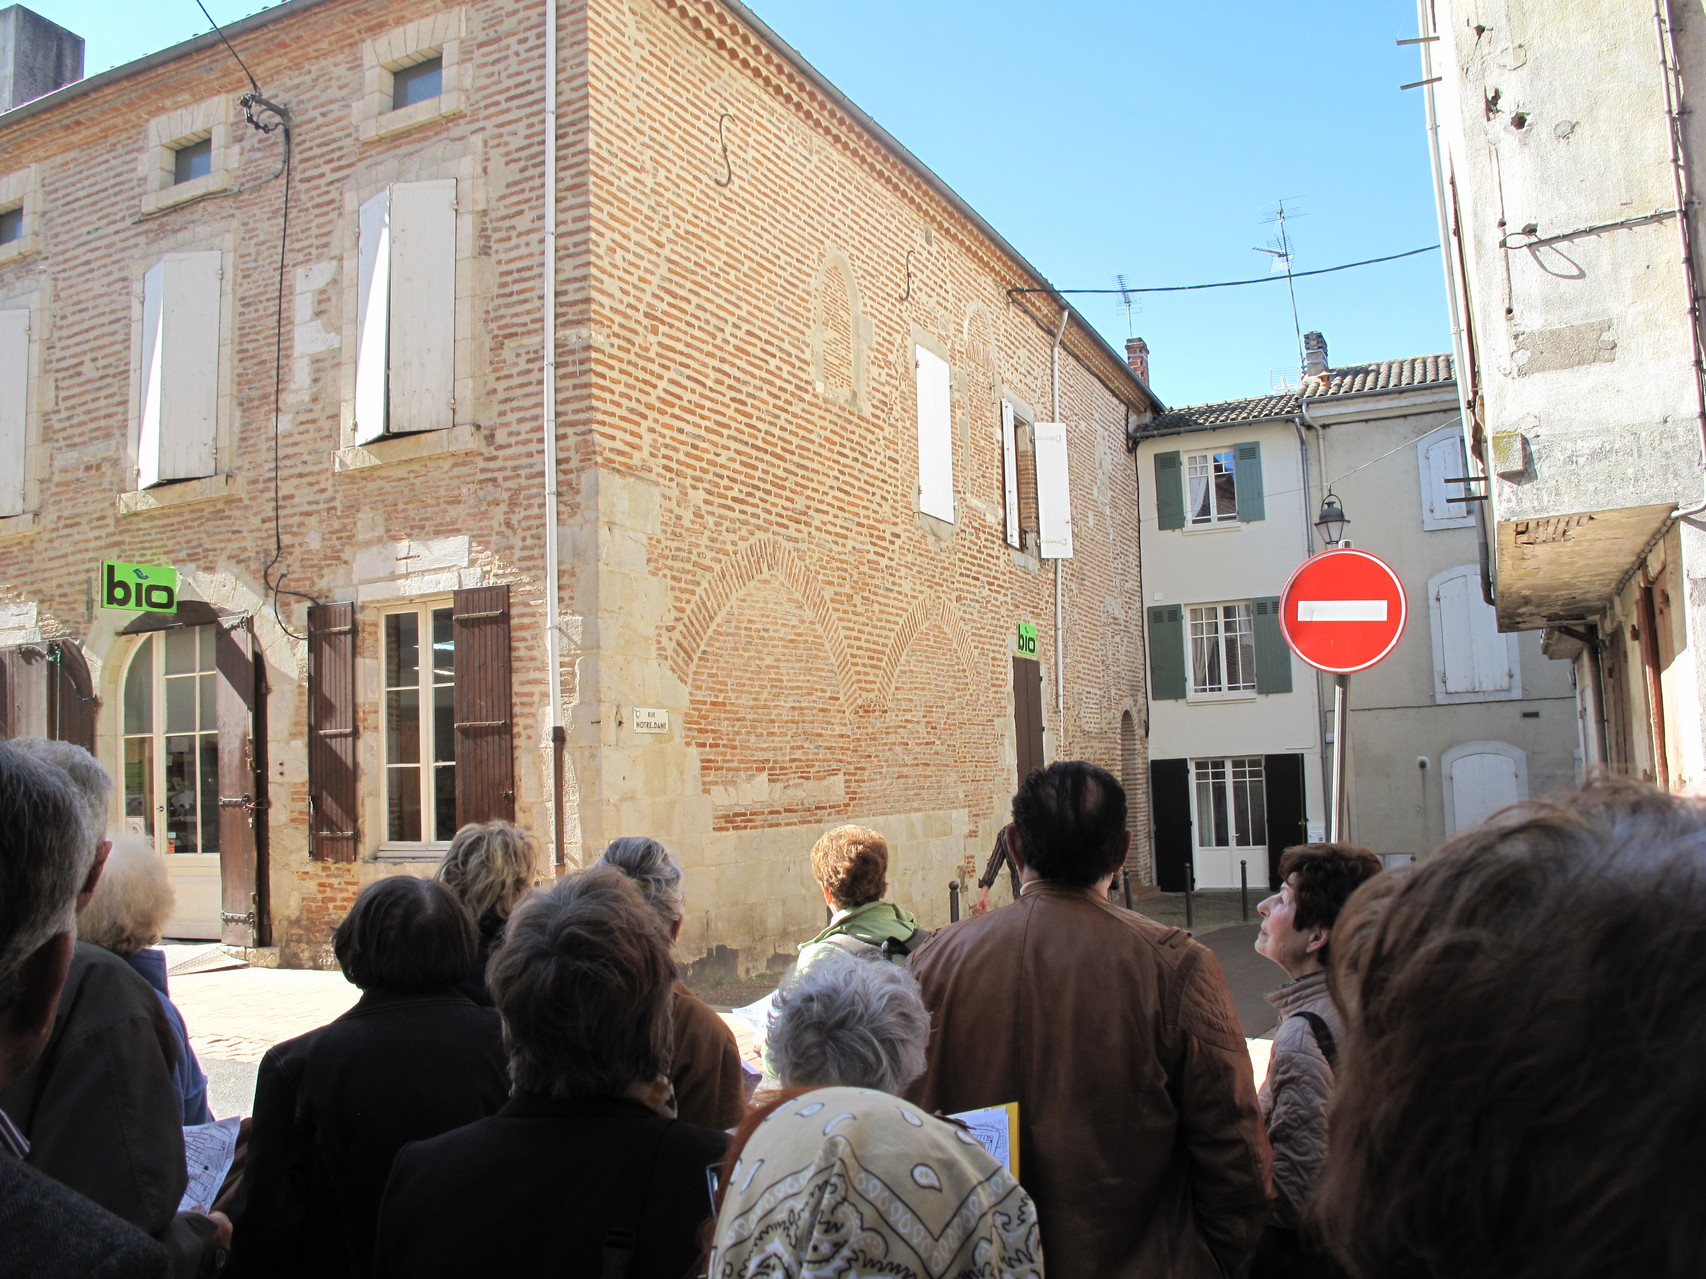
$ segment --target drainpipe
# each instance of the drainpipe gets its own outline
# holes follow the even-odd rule
[[[1703,449],[1706,449],[1706,344],[1702,337],[1702,319],[1697,268],[1692,242],[1690,216],[1693,205],[1691,180],[1683,145],[1681,89],[1669,0],[1655,0],[1655,20],[1659,41],[1665,91],[1667,126],[1671,150],[1671,165],[1681,251],[1681,258],[1688,295],[1688,320],[1693,352],[1693,369],[1697,399],[1697,413]]]
[[[1308,451],[1304,428],[1306,423],[1315,431],[1319,447],[1322,439],[1320,427],[1307,419],[1302,410],[1303,400],[1299,396],[1299,412],[1291,418],[1299,443],[1303,498],[1303,513],[1306,559],[1315,555],[1312,512],[1313,508]],[[1326,708],[1322,685],[1322,672],[1311,667],[1315,704],[1314,711],[1317,724],[1317,739],[1321,749],[1319,757],[1324,795],[1331,795],[1331,782],[1328,771],[1328,753],[1326,749]],[[1323,481],[1325,478],[1325,463],[1323,462]]]
[[[1063,597],[1064,580],[1062,559],[1056,557],[1054,598],[1055,674],[1057,713],[1057,758],[1066,758],[1066,726],[1064,684],[1065,674],[1064,652],[1065,646]],[[1059,326],[1051,347],[1051,391],[1052,417],[1055,422],[1061,422],[1060,399],[1060,350],[1070,315],[1070,308],[1063,303]]]
[[[553,865],[560,868],[564,863],[564,819],[563,810],[565,731],[562,715],[562,685],[560,664],[559,533],[556,353],[557,275],[557,128],[558,0],[545,0],[544,161],[544,200],[542,343],[542,428],[544,450],[545,586],[545,634],[548,671],[552,768]]]

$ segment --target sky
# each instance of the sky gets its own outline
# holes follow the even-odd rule
[[[1267,276],[1282,202],[1297,272],[1433,246],[1438,238],[1420,91],[1398,87],[1421,78],[1416,48],[1395,43],[1416,34],[1416,7],[1407,0],[1225,0],[1210,5],[1149,0],[863,0],[747,0],[756,14],[963,197],[1057,288],[1172,286]],[[1325,334],[1333,366],[1447,351],[1449,340],[1440,255],[1434,253],[1298,281],[1296,326],[1284,278],[1248,287],[1132,296],[1129,312],[1116,296],[1075,296],[1077,308],[1120,352],[1129,333],[1144,337],[1151,351],[1151,387],[1170,406],[1265,394],[1298,371],[1297,326]],[[28,7],[86,37],[86,71],[98,72],[200,33],[207,26],[194,0],[25,0]],[[228,22],[264,7],[254,0],[203,0],[216,21]]]

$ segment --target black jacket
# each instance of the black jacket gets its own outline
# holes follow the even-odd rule
[[[398,1156],[381,1210],[374,1274],[385,1279],[462,1279],[475,1275],[585,1277],[598,1279],[608,1229],[626,1224],[636,1238],[628,1279],[681,1279],[696,1265],[701,1253],[700,1229],[712,1212],[707,1169],[720,1161],[727,1143],[726,1135],[660,1116],[637,1102],[614,1097],[561,1101],[526,1095],[513,1098],[497,1116],[407,1147]]]
[[[406,1143],[433,1136],[497,1112],[507,1096],[508,1082],[498,1014],[448,990],[426,995],[364,994],[355,1007],[324,1027],[275,1046],[264,1056],[257,1078],[253,1123],[245,1174],[232,1209],[234,1229],[231,1274],[245,1277],[314,1275],[326,1279],[351,1279],[369,1274],[375,1218],[393,1157]]]
[[[0,1274],[41,1279],[164,1279],[170,1272],[167,1250],[141,1231],[87,1199],[5,1153],[0,1153]]]

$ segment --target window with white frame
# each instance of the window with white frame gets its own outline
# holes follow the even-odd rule
[[[225,98],[214,98],[155,117],[148,126],[148,144],[152,161],[146,165],[147,181],[142,210],[148,214],[231,186],[238,162],[238,148],[231,136],[229,120],[230,106]]]
[[[0,261],[32,253],[39,246],[40,199],[38,166],[33,166],[0,175]]]
[[[385,136],[462,110],[461,42],[466,28],[465,6],[430,15],[386,32],[364,44],[364,92],[355,109],[359,137],[365,140]]]
[[[122,733],[124,814],[163,854],[219,852],[219,824],[216,637],[213,625],[173,628],[144,636],[132,654],[124,681]]]
[[[31,311],[24,307],[0,309],[0,518],[22,515],[28,508],[29,487],[27,483],[30,454],[30,429],[29,398],[31,362]]]
[[[223,253],[215,251],[169,253],[143,275],[138,361],[137,487],[141,489],[173,481],[209,476],[216,473],[223,327],[221,318]]]
[[[450,601],[420,604],[383,615],[383,726],[385,782],[385,842],[391,845],[448,843],[457,826],[454,708],[455,648]]]
[[[1253,848],[1266,846],[1264,761],[1261,756],[1195,760],[1193,765],[1196,801],[1195,831],[1198,848]]]
[[[457,247],[456,178],[393,184],[365,201],[359,210],[355,412],[356,442],[367,443],[387,436],[450,428],[455,422],[456,257]]]
[[[1187,474],[1189,489],[1189,524],[1194,526],[1237,521],[1238,513],[1235,453],[1231,449],[1188,455]]]
[[[1191,692],[1193,696],[1258,691],[1255,642],[1251,602],[1243,602],[1194,606],[1189,609]]]

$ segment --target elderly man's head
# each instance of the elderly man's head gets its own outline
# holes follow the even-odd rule
[[[74,901],[90,870],[93,848],[87,811],[75,787],[63,771],[37,759],[14,742],[0,741],[0,888],[0,1085],[27,1069],[45,1045],[71,954]]]
[[[1083,761],[1062,761],[1027,775],[1012,802],[1013,824],[1008,831],[1009,852],[1017,851],[1016,861],[1041,879],[1074,887],[1088,887],[1115,872],[1124,860],[1131,840],[1126,827],[1127,805],[1124,787],[1107,770]]]
[[[868,960],[833,952],[783,983],[776,996],[768,1030],[768,1048],[784,1087],[856,1086],[898,1094],[925,1070],[930,1020],[915,979],[905,970],[883,960]]]
[[[669,1070],[674,1051],[672,994],[677,972],[663,922],[632,881],[614,867],[594,866],[527,897],[511,916],[505,938],[488,967],[487,979],[504,1023],[512,1083],[516,1091],[561,1099],[622,1095],[633,1086],[649,1084]]]

